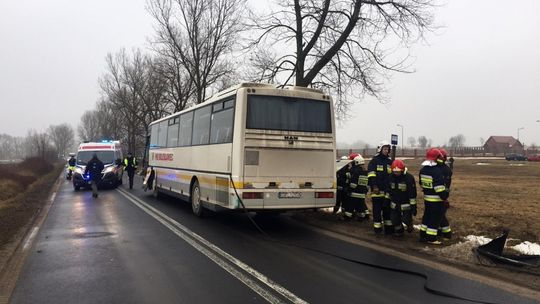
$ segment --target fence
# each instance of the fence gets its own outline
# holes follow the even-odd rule
[[[505,157],[508,152],[494,153],[488,152],[481,146],[477,147],[459,147],[455,148],[447,147],[443,147],[448,153],[452,157],[456,156],[461,157]],[[349,155],[352,153],[358,153],[363,156],[370,157],[376,154],[376,148],[351,148],[347,149],[336,149],[336,158]],[[401,157],[423,157],[428,148],[408,148],[402,149],[397,146],[396,152],[396,156]],[[536,147],[529,147],[524,151],[524,155],[528,156],[529,155],[539,154],[539,149]]]

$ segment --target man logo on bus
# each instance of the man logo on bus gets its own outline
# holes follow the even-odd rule
[[[296,141],[298,140],[298,136],[286,136],[288,135],[284,136],[284,139],[288,141],[290,143],[288,144],[293,144],[295,140]]]

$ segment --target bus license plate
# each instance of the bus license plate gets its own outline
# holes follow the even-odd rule
[[[300,198],[302,197],[302,193],[300,192],[279,192],[278,195],[279,198]]]

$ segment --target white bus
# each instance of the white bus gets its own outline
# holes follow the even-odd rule
[[[165,193],[190,201],[194,214],[201,216],[204,210],[245,209],[258,212],[331,207],[335,205],[335,131],[332,99],[319,90],[300,87],[280,89],[268,84],[243,83],[216,94],[203,103],[153,122],[150,126],[149,164],[155,171],[154,194]]]

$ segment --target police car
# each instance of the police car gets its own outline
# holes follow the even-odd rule
[[[102,172],[101,181],[98,186],[106,186],[115,187],[122,184],[122,179],[123,169],[122,162],[123,156],[121,147],[119,141],[104,141],[100,142],[86,142],[79,145],[76,158],[76,167],[72,176],[74,190],[78,191],[81,187],[88,188],[90,187],[90,181],[88,176],[84,176],[85,166],[95,153],[99,159],[103,162],[104,168]]]

